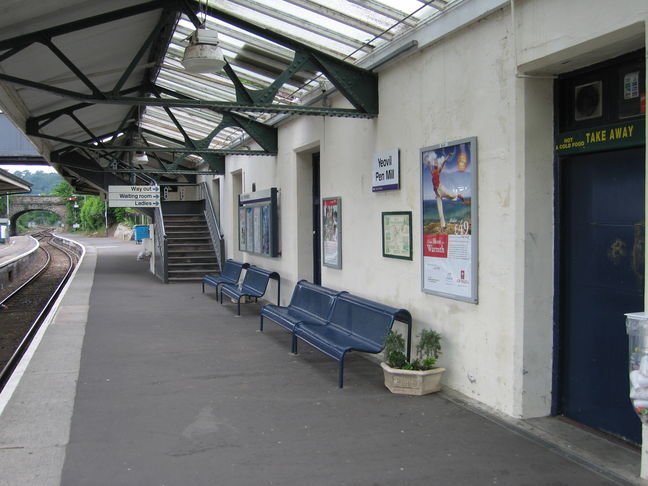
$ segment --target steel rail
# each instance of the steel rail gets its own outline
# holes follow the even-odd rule
[[[76,256],[71,251],[56,244],[50,240],[49,244],[61,251],[67,256],[69,264],[66,272],[54,291],[43,307],[18,346],[14,353],[0,372],[0,391],[5,385],[31,343],[34,337],[58,298],[63,288],[67,282],[75,267],[75,260]],[[47,254],[47,262],[38,272],[1,302],[2,303],[6,302],[20,291],[24,289],[37,278],[41,276],[48,267],[51,261],[51,254],[46,249],[41,247]]]

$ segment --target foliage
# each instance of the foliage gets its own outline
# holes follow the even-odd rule
[[[21,233],[32,223],[38,226],[56,226],[59,221],[59,217],[56,213],[49,211],[30,211],[20,216],[17,220],[18,227]]]
[[[7,213],[7,197],[11,201],[12,196],[0,195],[0,217],[4,217]]]
[[[132,227],[136,224],[138,215],[137,211],[132,208],[110,208],[109,211],[109,219],[114,222],[119,223],[123,223],[127,224]]]
[[[80,223],[83,230],[90,231],[94,231],[104,227],[105,215],[104,216],[105,204],[98,196],[89,196],[84,198],[84,200],[80,210]]]
[[[71,200],[74,194],[74,190],[70,184],[67,181],[63,180],[54,186],[51,192],[52,195],[56,195],[60,197],[66,204],[66,209],[67,219],[64,223],[68,226],[70,226],[76,221],[76,217],[74,205],[75,205],[75,201]]]
[[[50,194],[56,185],[63,181],[62,177],[56,173],[47,173],[41,170],[34,172],[27,170],[22,171],[18,170],[13,172],[14,175],[28,182],[32,185],[31,194],[36,195],[43,195]]]
[[[390,330],[386,338],[386,343],[384,353],[388,365],[393,368],[409,370],[428,370],[434,368],[438,359],[441,354],[441,337],[439,333],[430,329],[423,329],[419,335],[419,341],[416,347],[417,358],[413,362],[408,362],[405,352],[405,340],[401,334]]]

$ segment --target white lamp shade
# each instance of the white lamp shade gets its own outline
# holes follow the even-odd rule
[[[185,50],[182,62],[183,67],[188,71],[194,73],[204,73],[217,72],[223,69],[226,64],[220,47],[209,44],[190,44]]]
[[[148,163],[148,157],[145,152],[135,152],[135,153],[132,158],[132,163],[143,164]]]
[[[190,37],[190,45],[185,49],[183,58],[181,62],[184,68],[188,71],[194,73],[207,73],[220,71],[226,64],[222,50],[219,46],[218,35],[215,30],[210,30],[204,27],[199,27]]]

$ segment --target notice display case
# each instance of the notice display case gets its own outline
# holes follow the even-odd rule
[[[239,220],[239,250],[264,256],[275,257],[279,256],[278,241],[278,218],[277,189],[271,188],[266,190],[240,194],[239,199],[239,208],[238,212]]]

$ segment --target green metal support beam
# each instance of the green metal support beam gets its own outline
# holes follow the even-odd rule
[[[117,158],[116,154],[141,150],[152,153],[164,168],[158,173],[178,173],[184,155],[171,162],[162,160],[158,153],[199,154],[215,173],[223,173],[225,155],[274,155],[278,151],[277,128],[253,120],[242,113],[259,113],[366,118],[376,117],[378,110],[377,76],[372,72],[343,61],[290,38],[237,17],[223,9],[192,0],[153,0],[58,26],[0,41],[0,62],[21,54],[28,47],[36,43],[44,44],[83,84],[90,92],[80,92],[0,72],[0,81],[39,90],[78,101],[75,105],[27,119],[27,134],[66,144],[71,150],[80,149],[93,161],[100,159],[112,160]],[[194,24],[201,22],[196,14],[200,11],[204,11],[211,16],[293,50],[295,54],[292,63],[265,89],[251,90],[245,87],[231,67],[227,65],[224,69],[236,87],[237,102],[193,99],[187,96],[145,83],[133,88],[123,89],[127,81],[149,51],[148,63],[155,59],[156,67],[148,70],[146,78],[150,80],[162,61],[163,49],[157,45],[164,39],[170,38],[173,25],[181,13],[187,14]],[[160,18],[127,66],[112,89],[101,92],[90,79],[55,43],[56,37],[153,11],[160,11]],[[294,75],[304,70],[323,73],[353,105],[353,109],[278,104],[272,103],[279,89]],[[170,147],[141,146],[133,143],[116,145],[118,133],[134,132],[136,124],[127,122],[139,113],[142,106],[158,106],[164,109],[185,140],[176,140],[154,133],[158,137],[171,143]],[[105,136],[94,134],[75,112],[99,104],[123,105],[133,107],[122,120],[117,130]],[[221,123],[203,140],[192,140],[170,110],[175,107],[205,109],[220,113],[223,117]],[[218,132],[228,126],[243,129],[263,150],[256,151],[244,150],[210,149],[210,144]],[[43,129],[62,116],[70,117],[90,138],[86,141],[73,140],[45,133]],[[146,93],[153,93],[156,97],[147,97]],[[67,153],[62,149],[58,154]]]

